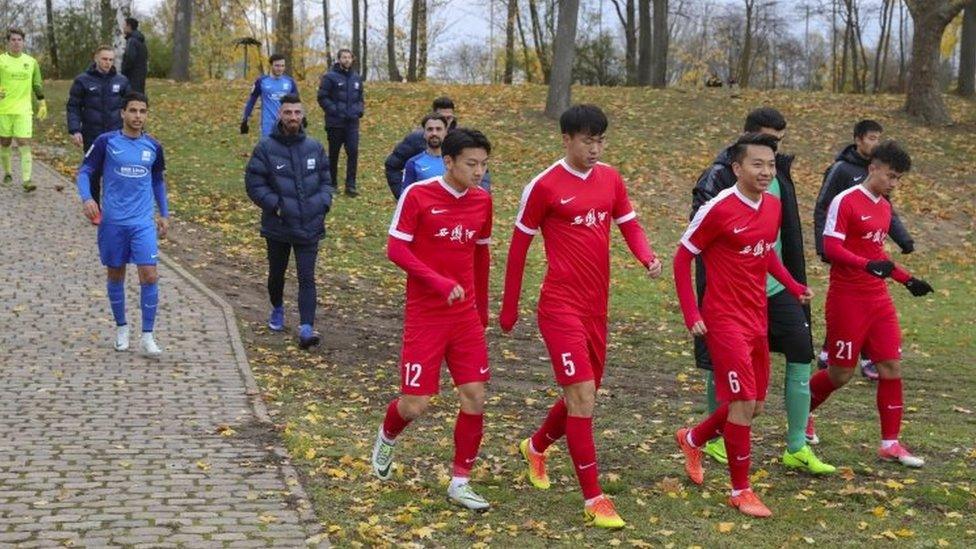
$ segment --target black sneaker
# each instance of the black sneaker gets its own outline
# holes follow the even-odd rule
[[[359,196],[359,192],[354,188],[346,188],[345,191],[345,195],[349,197],[354,198]]]

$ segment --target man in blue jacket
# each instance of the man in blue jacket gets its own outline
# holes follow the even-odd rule
[[[421,125],[427,145],[425,149],[408,160],[404,169],[402,186],[400,193],[409,186],[416,182],[443,175],[445,170],[441,147],[442,143],[448,132],[447,127],[448,122],[444,116],[434,113],[430,113],[421,120]]]
[[[281,100],[278,123],[272,133],[258,142],[247,165],[245,177],[246,191],[251,200],[261,208],[261,235],[266,239],[269,266],[268,289],[272,309],[268,323],[270,330],[278,332],[284,330],[283,288],[290,252],[294,250],[299,289],[298,306],[300,319],[299,348],[307,349],[320,344],[320,335],[313,330],[316,305],[315,268],[319,243],[325,234],[324,220],[333,200],[328,158],[321,144],[305,134],[303,126],[304,109],[297,95],[286,95]]]
[[[240,134],[247,134],[249,130],[248,121],[258,99],[260,99],[262,104],[261,109],[262,137],[269,135],[277,122],[281,98],[286,95],[298,95],[298,89],[296,84],[290,76],[285,75],[286,61],[284,55],[276,53],[269,57],[270,74],[261,76],[255,81],[245,107],[240,127]]]
[[[93,63],[87,70],[75,78],[70,89],[66,106],[67,120],[67,129],[72,138],[73,143],[87,153],[97,137],[103,133],[122,128],[122,98],[131,91],[128,79],[117,72],[114,66],[115,56],[114,48],[103,45],[97,48],[93,55]],[[100,181],[95,177],[90,182],[90,189],[93,200],[97,203],[101,201]]]
[[[345,195],[352,197],[358,196],[356,184],[359,138],[359,119],[364,115],[364,93],[362,79],[353,67],[354,58],[351,50],[343,48],[338,51],[338,60],[329,71],[322,77],[317,95],[319,104],[325,112],[325,126],[329,147],[330,174],[332,185],[337,186],[338,161],[340,149],[344,146],[347,154],[347,161],[345,183]]]

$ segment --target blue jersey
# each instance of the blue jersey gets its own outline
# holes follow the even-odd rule
[[[269,135],[277,122],[282,98],[286,95],[293,94],[298,95],[298,89],[293,79],[286,75],[276,77],[269,75],[263,75],[256,80],[244,109],[243,121],[248,120],[259,97],[261,100],[262,136]]]
[[[442,156],[435,156],[428,153],[429,152],[425,150],[420,153],[410,158],[405,165],[401,190],[405,189],[410,185],[418,181],[424,180],[443,175],[445,170]]]
[[[161,216],[169,217],[164,177],[165,164],[163,150],[160,143],[146,133],[134,138],[124,135],[120,129],[99,136],[88,151],[77,176],[78,193],[83,201],[91,199],[90,181],[93,176],[100,176],[102,181],[102,222],[106,224],[135,226],[154,224],[154,200],[158,207]]]

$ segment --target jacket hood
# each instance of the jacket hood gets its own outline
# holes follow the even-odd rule
[[[857,152],[855,144],[850,144],[841,151],[834,160],[847,162],[862,167],[867,167],[870,161],[862,156]]]
[[[96,77],[114,77],[117,73],[115,66],[110,67],[109,71],[106,73],[102,73],[98,71],[96,63],[91,63],[86,71],[89,74]]]

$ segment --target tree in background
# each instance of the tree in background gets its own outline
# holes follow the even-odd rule
[[[563,0],[559,2],[558,21],[554,40],[552,69],[548,91],[545,112],[550,118],[557,118],[571,105],[571,86],[573,77],[572,70],[574,63],[579,7],[579,0]]]
[[[274,46],[275,52],[284,56],[286,61],[287,73],[292,74],[294,67],[294,46],[293,42],[294,32],[294,4],[293,0],[277,0],[278,4],[278,10],[275,19],[275,29]]]
[[[170,71],[170,78],[179,81],[190,81],[190,63],[191,29],[193,10],[193,0],[177,0],[173,28],[173,48],[172,63]]]
[[[667,84],[667,64],[669,44],[668,0],[653,0],[653,21],[652,54],[650,72],[650,84],[657,88],[664,88]]]
[[[970,4],[965,10],[962,25],[960,47],[960,56],[957,92],[964,97],[976,97],[976,5]]]
[[[914,30],[908,72],[908,87],[906,97],[905,109],[908,114],[930,125],[944,125],[953,122],[943,99],[938,76],[940,65],[940,46],[944,30],[949,24],[964,8],[976,4],[976,0],[904,0],[912,16]]]

